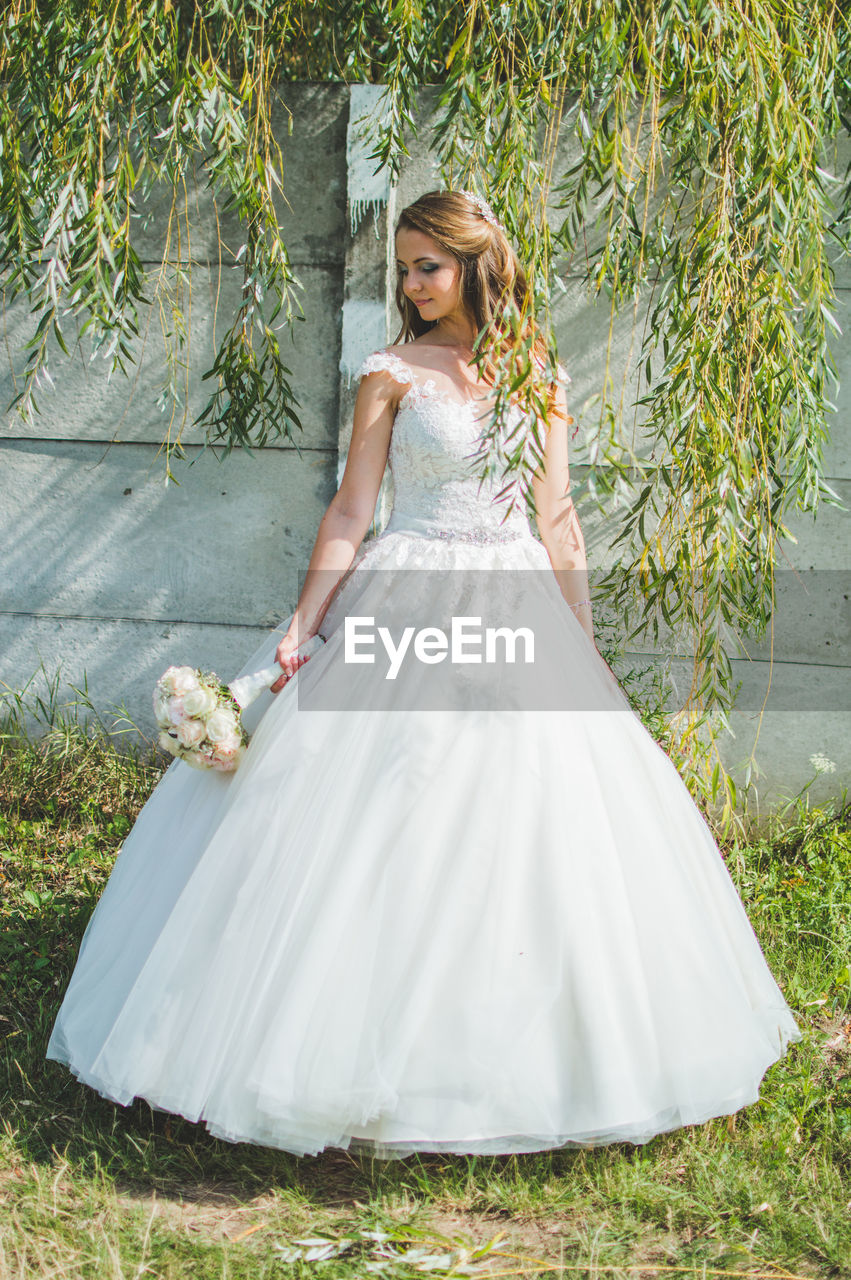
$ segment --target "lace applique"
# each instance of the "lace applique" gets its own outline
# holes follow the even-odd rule
[[[434,379],[428,378],[422,382],[418,382],[412,369],[393,352],[381,351],[372,354],[364,360],[358,371],[358,377],[377,371],[388,371],[395,381],[405,384],[408,388],[399,405],[410,404],[420,401],[425,397],[444,397],[449,403],[464,404],[438,387]]]
[[[427,394],[441,395],[452,401],[451,394],[438,388],[434,379],[426,379],[423,383],[418,383],[411,367],[393,352],[382,350],[370,354],[362,363],[357,372],[358,379],[375,371],[388,371],[395,380],[408,386],[415,391],[420,390]],[[567,387],[573,380],[563,364],[559,362],[557,366],[556,383]],[[464,400],[456,399],[457,403],[475,402],[475,398],[471,397]]]
[[[385,351],[378,351],[369,355],[362,363],[357,372],[357,379],[373,372],[384,371],[390,373],[394,380],[406,384],[412,385],[415,381],[412,371],[409,366],[393,353]]]
[[[357,372],[358,379],[375,371],[387,371],[395,380],[408,388],[400,404],[413,404],[427,397],[441,400],[448,404],[460,406],[465,409],[471,405],[486,404],[488,397],[464,397],[454,396],[448,391],[439,387],[433,378],[426,378],[422,382],[418,381],[411,367],[393,352],[382,350],[370,354],[362,363]],[[557,384],[566,387],[571,383],[572,379],[564,366],[559,361],[556,377]]]
[[[532,537],[527,514],[516,508],[504,522],[505,504],[498,497],[506,480],[492,475],[483,482],[476,459],[491,407],[485,398],[460,397],[439,386],[432,377],[417,381],[417,373],[393,351],[381,350],[370,354],[360,366],[359,376],[384,370],[406,390],[399,400],[390,440],[388,458],[394,489],[393,508],[387,528],[421,532],[444,539],[484,544]],[[558,381],[566,384],[571,380],[563,365],[558,365]],[[517,405],[509,408],[509,422],[522,413]]]

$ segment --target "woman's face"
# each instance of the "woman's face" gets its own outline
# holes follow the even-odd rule
[[[439,247],[426,233],[402,227],[396,234],[397,269],[401,277],[403,291],[426,321],[435,322],[445,316],[461,311],[461,265],[452,255]]]

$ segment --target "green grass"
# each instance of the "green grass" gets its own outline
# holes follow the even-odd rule
[[[44,1056],[45,1045],[85,927],[124,836],[161,773],[162,761],[144,751],[117,753],[104,732],[66,723],[36,745],[17,732],[0,745],[0,1027],[0,1277],[30,1278],[329,1277],[501,1274],[851,1276],[851,993],[848,969],[851,934],[851,826],[847,809],[810,809],[802,797],[777,829],[724,844],[725,855],[771,966],[806,1034],[766,1075],[759,1102],[739,1114],[658,1137],[646,1145],[482,1158],[437,1155],[386,1162],[336,1149],[302,1159],[264,1147],[218,1141],[199,1125],[153,1110],[143,1101],[117,1108]],[[286,1255],[282,1250],[316,1233],[350,1245],[324,1263]],[[383,1241],[362,1233],[388,1232]]]

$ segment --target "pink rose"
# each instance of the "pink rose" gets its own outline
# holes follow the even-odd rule
[[[232,734],[227,737],[215,743],[212,755],[221,760],[231,761],[236,757],[240,750],[242,745],[241,737],[237,734]]]
[[[210,765],[214,770],[222,772],[230,772],[234,766],[231,761],[218,759],[214,756],[210,758]]]
[[[184,748],[191,748],[199,746],[206,736],[204,724],[198,720],[190,718],[186,718],[177,725],[177,732],[178,740]]]
[[[195,669],[187,666],[182,666],[175,669],[172,675],[172,690],[175,694],[184,695],[198,688],[199,684]]]
[[[167,709],[169,718],[171,724],[177,726],[187,719],[187,714],[182,696],[174,696],[170,698]]]
[[[165,672],[158,683],[167,694],[177,693],[183,694],[196,687],[198,683],[196,674],[193,668],[186,666],[178,666],[172,665]]]

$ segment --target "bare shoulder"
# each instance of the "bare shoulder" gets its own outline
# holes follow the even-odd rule
[[[421,372],[433,371],[434,365],[425,355],[425,351],[437,349],[441,345],[426,341],[427,335],[403,343],[390,345],[385,348],[386,352],[412,369]]]
[[[397,344],[390,344],[384,348],[384,351],[406,362],[411,353],[417,353],[418,343],[416,339],[411,341]]]
[[[402,343],[394,344],[390,344],[384,349],[398,355],[402,356],[415,350],[420,347],[434,345],[427,342],[426,339],[427,335],[421,335],[421,336]]]

